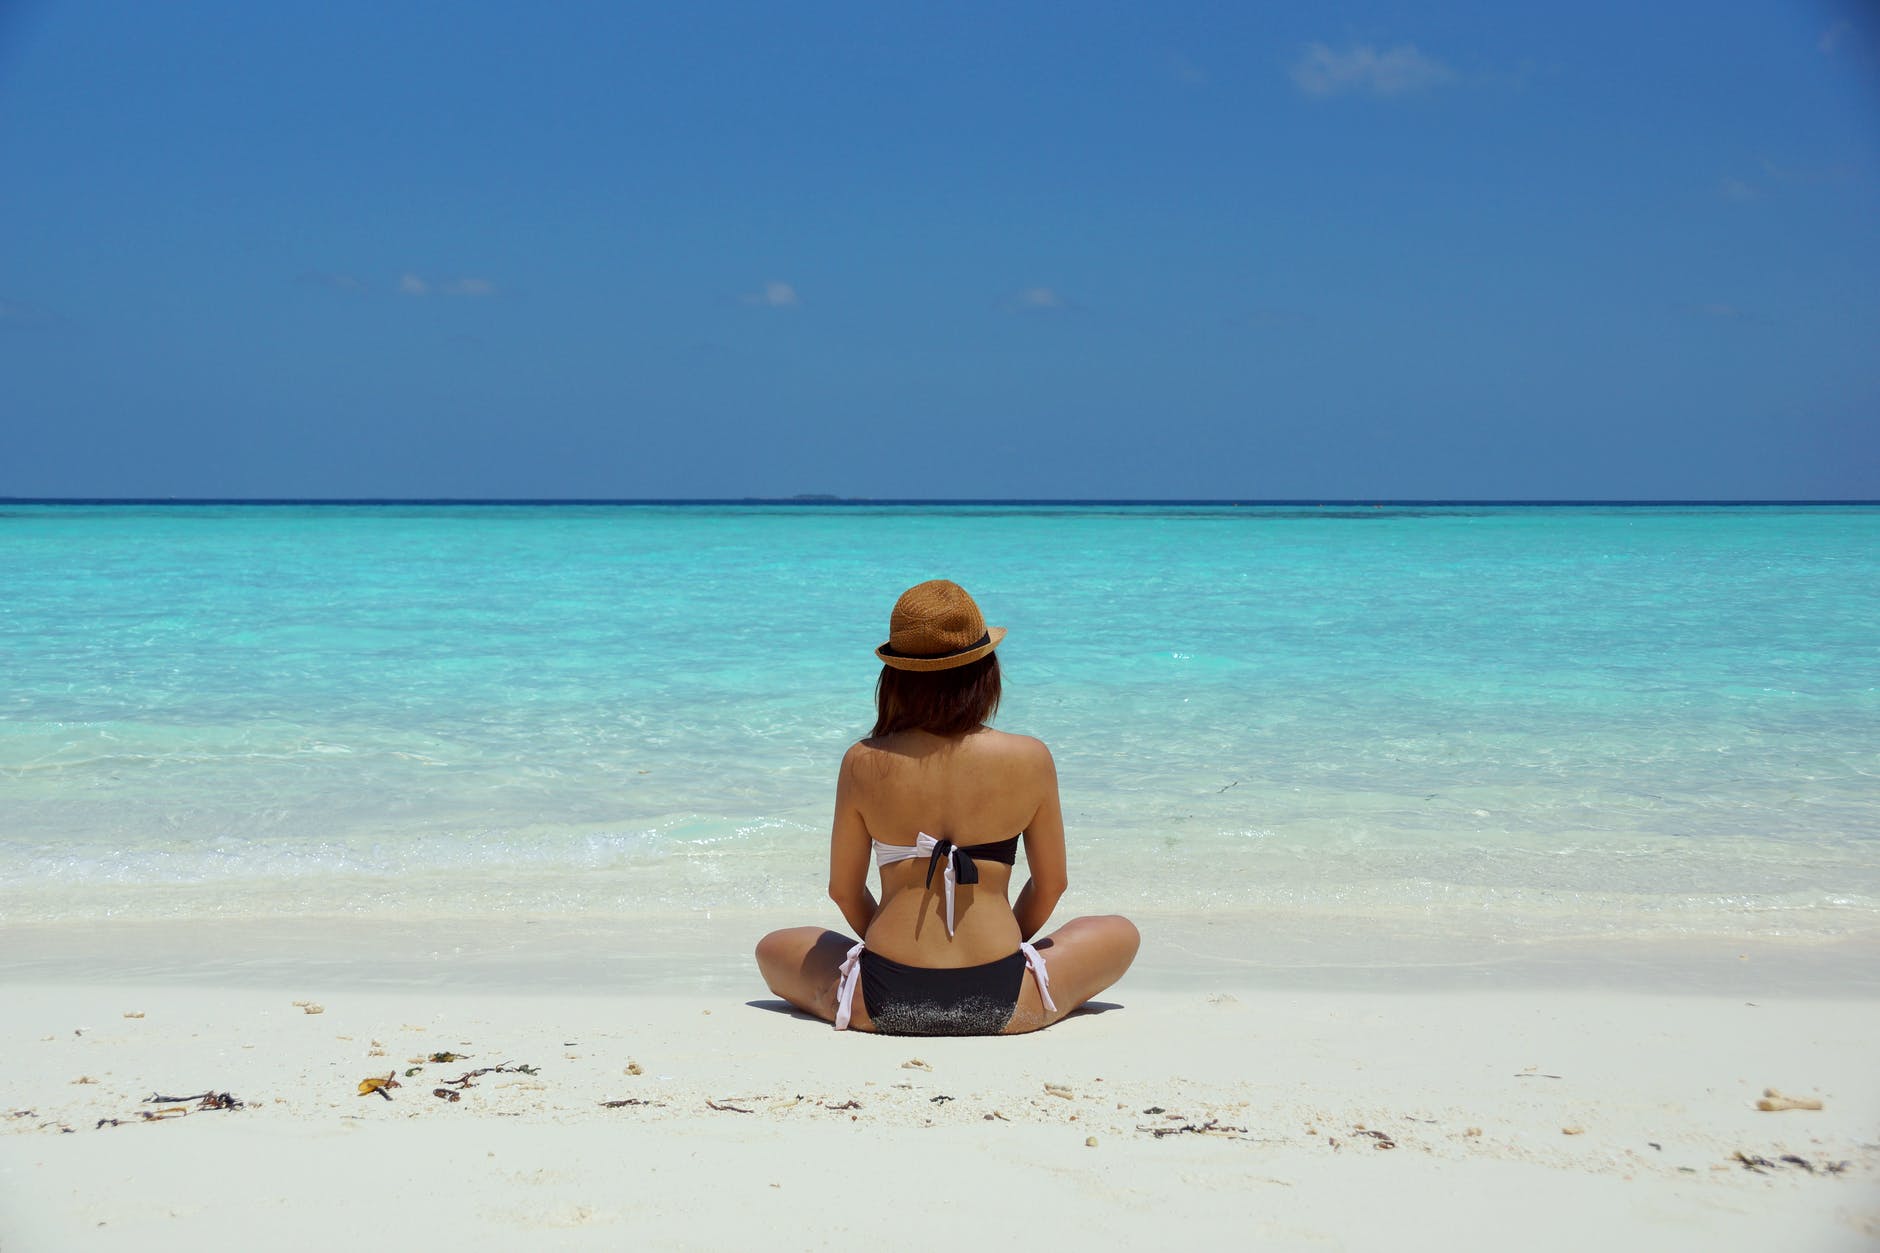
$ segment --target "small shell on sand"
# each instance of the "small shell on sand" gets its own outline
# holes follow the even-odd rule
[[[1074,1098],[1074,1091],[1067,1085],[1047,1082],[1042,1086],[1045,1093],[1059,1098],[1068,1100]]]
[[[927,1071],[931,1071],[932,1068],[930,1064],[919,1058],[913,1058],[908,1061],[903,1063],[901,1068],[906,1069],[915,1069]]]
[[[1584,1128],[1576,1125],[1561,1127],[1561,1134],[1571,1136],[1575,1136],[1584,1134]]]
[[[1792,1110],[1805,1110],[1818,1111],[1824,1108],[1822,1100],[1816,1098],[1788,1096],[1773,1087],[1764,1090],[1763,1098],[1756,1101],[1756,1110],[1767,1112],[1776,1112]]]
[[[630,1061],[625,1069],[624,1073],[636,1076],[644,1074],[642,1066],[636,1061]]]
[[[1098,1138],[1095,1136],[1088,1136],[1085,1141],[1085,1147],[1094,1148],[1098,1146]]]

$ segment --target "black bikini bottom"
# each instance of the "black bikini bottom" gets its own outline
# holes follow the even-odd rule
[[[1027,964],[1023,950],[986,964],[960,968],[933,968],[902,965],[866,949],[861,955],[860,978],[863,1003],[878,1034],[920,1036],[985,1035],[1001,1034],[1015,1013]]]

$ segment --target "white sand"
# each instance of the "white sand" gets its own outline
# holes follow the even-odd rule
[[[141,953],[123,950],[119,965],[83,972],[34,959],[0,968],[0,1247],[6,1250],[396,1247],[460,1249],[667,1247],[955,1247],[962,1230],[1010,1239],[1276,1248],[1836,1250],[1880,1243],[1880,1004],[1871,994],[1684,993],[1547,988],[1304,991],[1246,977],[1172,989],[1150,963],[1090,1012],[1034,1037],[920,1041],[841,1034],[779,1009],[758,984],[617,993],[367,984],[372,971],[310,960],[307,977],[122,978]],[[246,1107],[143,1122],[148,1096],[230,1091]],[[1758,1112],[1753,1103],[1767,1086],[1823,1100],[1822,1111]],[[539,1071],[482,1075],[453,1104],[431,1094],[444,1080],[505,1062]],[[1,954],[44,956],[57,930],[0,932]],[[362,1078],[395,1072],[394,1100],[354,1094]],[[405,1077],[414,1060],[444,1049],[468,1055]],[[1778,1163],[1760,1174],[1734,1160],[1737,1152]]]

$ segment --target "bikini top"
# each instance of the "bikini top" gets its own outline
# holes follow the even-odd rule
[[[929,889],[936,869],[941,871],[945,891],[946,923],[949,936],[954,935],[954,897],[956,883],[975,884],[980,880],[975,860],[985,860],[1011,865],[1015,863],[1020,836],[1015,835],[1005,840],[969,846],[958,846],[950,839],[936,839],[922,831],[913,846],[890,845],[874,839],[873,844],[878,867],[926,856],[928,860],[925,883]]]

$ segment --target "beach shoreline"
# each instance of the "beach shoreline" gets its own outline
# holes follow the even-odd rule
[[[833,912],[705,909],[665,913],[393,916],[280,913],[268,916],[0,922],[0,983],[281,986],[308,979],[358,987],[596,994],[745,996],[764,992],[752,955],[757,938],[775,928],[807,924],[845,928]],[[1510,934],[1436,913],[1405,919],[1253,910],[1130,912],[1145,936],[1130,978],[1136,987],[1190,993],[1219,989],[1364,991],[1581,990],[1880,1000],[1880,929],[1854,925],[1841,934],[1757,932]],[[1046,931],[1079,912],[1068,908]]]
[[[464,928],[410,923],[398,937],[308,923],[249,928],[253,962],[188,969],[176,922],[167,958],[150,928],[5,928],[1,1229],[8,1250],[419,1243],[464,1249],[718,1246],[827,1247],[868,1237],[922,1207],[915,1247],[948,1244],[945,1198],[971,1192],[975,1214],[1013,1236],[1096,1241],[1180,1237],[1195,1246],[1474,1248],[1579,1248],[1601,1238],[1715,1250],[1867,1248],[1880,1232],[1880,1080],[1870,1064],[1880,999],[1860,978],[1785,989],[1778,955],[1732,959],[1737,986],[1694,966],[1686,990],[1535,977],[1476,986],[1466,978],[1289,982],[1271,969],[1196,967],[1147,928],[1146,962],[1087,1012],[1029,1038],[936,1040],[839,1035],[775,1002],[729,947],[696,967],[668,952],[633,978],[596,946],[559,981],[538,975],[554,953],[605,937],[543,920],[507,927],[486,921],[480,948]],[[209,1091],[245,1104],[145,1119],[173,1105],[145,1100]],[[1757,1111],[1766,1087],[1823,1101],[1823,1110]],[[373,945],[415,945],[413,964],[374,969]],[[356,1091],[364,1079],[392,1075],[401,1085],[383,1097]],[[298,935],[300,965],[265,950]],[[514,932],[560,931],[530,953]],[[209,929],[205,946],[241,942]]]

